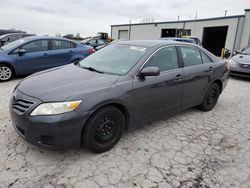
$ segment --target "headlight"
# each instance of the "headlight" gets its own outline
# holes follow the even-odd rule
[[[237,62],[232,59],[229,60],[229,65],[232,66],[236,66],[237,63],[235,63]]]
[[[63,113],[72,111],[76,109],[82,101],[83,100],[80,100],[76,101],[64,102],[46,103],[40,104],[39,106],[34,109],[30,115],[32,116],[41,115],[52,115],[61,114]]]

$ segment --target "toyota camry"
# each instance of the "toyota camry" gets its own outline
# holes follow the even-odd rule
[[[159,40],[155,41],[121,41],[106,47],[79,62],[43,71],[30,76],[19,83],[14,90],[10,102],[10,112],[14,128],[25,140],[37,146],[50,150],[84,146],[94,152],[104,152],[113,147],[120,139],[124,129],[156,120],[173,114],[191,107],[198,107],[203,111],[208,111],[213,109],[220,95],[227,84],[229,71],[227,63],[201,47],[193,44],[179,42]]]

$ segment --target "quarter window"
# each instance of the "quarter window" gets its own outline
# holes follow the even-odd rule
[[[46,51],[48,50],[48,40],[36,40],[38,41],[34,41],[29,43],[22,46],[21,49],[24,49],[27,53],[30,52]]]
[[[178,68],[178,61],[176,49],[175,47],[166,47],[162,49],[161,49],[154,54],[148,61],[145,65],[144,67],[159,67],[159,68],[161,72],[164,71],[176,69]]]
[[[186,67],[202,64],[202,61],[199,49],[198,49],[194,47],[193,47],[184,46],[180,47],[183,59],[184,65]]]
[[[58,40],[52,40],[52,49],[54,50],[61,49],[65,49],[72,48],[73,47],[72,43],[68,41]]]

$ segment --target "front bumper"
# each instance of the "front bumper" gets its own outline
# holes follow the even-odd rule
[[[246,78],[250,78],[250,68],[242,68],[238,66],[232,67],[234,66],[230,66],[230,75],[244,77]]]
[[[27,96],[18,91],[19,98],[25,99],[31,101],[35,101],[35,105],[31,106],[28,110],[23,113],[17,112],[15,108],[13,108],[13,99],[11,99],[10,104],[10,113],[13,125],[18,134],[23,137],[26,141],[41,148],[51,150],[57,150],[76,147],[81,147],[81,138],[83,127],[90,115],[90,112],[81,113],[74,111],[63,114],[50,116],[29,116],[30,112],[41,102],[37,99]]]

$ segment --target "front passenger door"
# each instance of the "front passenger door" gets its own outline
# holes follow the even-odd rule
[[[12,55],[15,59],[17,63],[17,67],[22,74],[28,74],[47,69],[47,68],[51,68],[49,66],[48,60],[49,62],[49,49],[48,40],[36,40],[25,44],[12,52],[11,57]],[[21,49],[25,50],[25,53],[23,54],[18,54],[18,51]]]
[[[133,81],[133,85],[134,89],[133,91],[134,107],[134,114],[136,121],[141,122],[150,121],[157,118],[161,117],[167,113],[171,113],[177,110],[181,107],[183,91],[183,85],[182,80],[183,70],[179,68],[178,58],[177,54],[176,47],[163,47],[153,54],[149,60],[145,63],[144,67],[159,67],[160,71],[160,75],[158,76],[146,77],[143,79],[139,77],[135,77]]]

